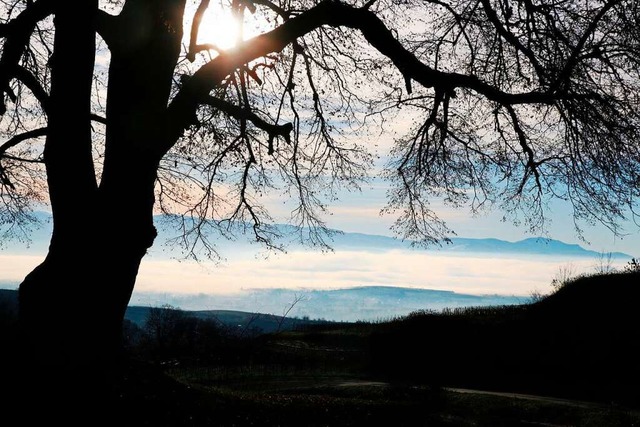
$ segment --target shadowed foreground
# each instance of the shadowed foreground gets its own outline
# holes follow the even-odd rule
[[[127,324],[127,347],[119,364],[109,367],[99,366],[84,372],[37,371],[16,351],[2,351],[2,425],[15,426],[61,421],[66,425],[92,425],[97,419],[111,426],[352,426],[379,425],[412,426],[528,426],[532,425],[617,427],[640,425],[640,404],[637,391],[640,376],[636,358],[640,343],[639,313],[633,308],[638,300],[638,274],[616,274],[578,279],[539,302],[515,307],[468,308],[440,313],[422,312],[387,322],[376,323],[314,324],[281,333],[240,335],[177,310],[156,309],[142,328]],[[10,305],[4,304],[0,320],[4,349],[18,349]]]
[[[248,381],[240,388],[198,384],[186,385],[159,369],[145,364],[132,363],[129,367],[124,379],[112,393],[93,395],[71,400],[63,385],[55,389],[51,399],[26,411],[18,406],[8,407],[9,412],[4,419],[12,421],[2,425],[19,426],[38,422],[45,425],[59,419],[66,425],[90,425],[98,419],[105,425],[124,426],[358,426],[384,425],[405,426],[526,426],[535,425],[562,426],[626,427],[640,424],[640,413],[611,405],[558,403],[522,399],[517,397],[455,392],[407,385],[369,384],[352,381],[350,387],[336,379],[322,381],[316,376],[303,378],[306,386],[286,387],[286,381],[272,380],[271,386],[265,386],[264,378],[254,378],[254,389]],[[98,397],[105,400],[98,402],[92,399]]]

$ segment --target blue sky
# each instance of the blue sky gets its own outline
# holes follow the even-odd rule
[[[533,292],[551,292],[551,281],[564,271],[573,274],[596,271],[602,264],[602,259],[541,256],[470,254],[435,254],[417,250],[400,250],[372,251],[364,249],[320,253],[311,249],[292,248],[286,253],[267,253],[257,245],[240,250],[231,242],[221,242],[221,255],[226,258],[221,263],[187,261],[168,258],[162,251],[164,242],[159,240],[143,260],[132,300],[134,304],[156,306],[168,303],[176,305],[189,300],[189,309],[228,309],[224,306],[211,306],[212,302],[244,301],[242,307],[247,310],[267,309],[267,304],[256,297],[257,291],[280,288],[306,295],[316,290],[326,290],[365,286],[389,286],[452,291],[460,294],[529,296]],[[395,218],[391,216],[381,216],[380,211],[386,204],[386,188],[381,180],[374,179],[359,192],[343,194],[340,200],[329,204],[331,214],[325,217],[328,227],[344,231],[393,236],[389,229]],[[585,227],[585,236],[589,243],[579,241],[575,233],[569,209],[557,203],[549,213],[549,237],[569,243],[575,243],[599,253],[623,252],[633,256],[640,256],[640,230],[635,224],[627,224],[628,236],[623,239],[615,237],[603,226]],[[503,212],[497,211],[473,218],[467,209],[452,209],[434,201],[431,206],[459,237],[482,238],[490,237],[515,242],[532,236],[525,229],[500,220]],[[39,248],[19,253],[0,251],[0,287],[15,288],[29,271],[43,260],[46,243]],[[270,204],[277,207],[273,213],[277,221],[290,213],[274,197]],[[622,268],[626,261],[615,260],[613,267]],[[306,307],[303,301],[299,308],[304,315]]]
[[[236,253],[222,251],[221,255],[229,258],[219,264],[169,260],[159,254],[161,241],[143,261],[133,301],[155,304],[162,303],[157,296],[176,294],[236,294],[252,290],[281,287],[300,290],[327,289],[362,286],[395,286],[449,290],[462,293],[526,295],[533,291],[549,292],[551,281],[560,269],[570,269],[576,273],[594,270],[600,260],[518,256],[500,257],[483,255],[465,256],[438,255],[396,250],[379,253],[363,250],[321,254],[313,251],[296,249],[283,254],[272,254],[268,256],[258,248],[252,252]],[[381,216],[380,212],[386,203],[386,189],[381,180],[373,179],[371,185],[364,185],[361,193],[343,193],[339,201],[329,204],[331,215],[326,217],[328,227],[345,231],[392,236],[390,229],[395,217]],[[623,252],[640,257],[640,227],[632,223],[624,224],[627,235],[621,239],[602,226],[584,227],[586,241],[580,241],[576,234],[569,206],[559,202],[551,205],[548,214],[548,237],[570,243],[577,243],[596,252]],[[434,201],[431,206],[459,237],[482,238],[492,237],[510,241],[518,241],[532,236],[526,229],[501,220],[504,212],[496,211],[473,218],[466,208],[455,210]],[[26,274],[42,260],[44,253],[36,251],[26,254],[0,252],[0,282],[9,287],[17,285]],[[359,138],[372,138],[371,143],[377,146],[377,153],[384,158],[391,144],[390,134],[394,131],[402,135],[412,126],[409,114],[393,119],[393,130],[374,141],[374,135],[357,133]],[[276,221],[289,215],[280,203],[274,203]],[[103,66],[106,57],[99,60]]]
[[[556,201],[550,206],[547,219],[548,237],[568,243],[577,243],[586,248],[599,252],[623,252],[635,256],[640,256],[640,226],[629,221],[623,225],[625,236],[616,236],[607,228],[599,224],[588,226],[583,224],[584,240],[580,239],[575,230],[570,207],[567,203]],[[386,202],[386,187],[383,182],[376,180],[370,185],[364,186],[363,191],[346,194],[338,201],[332,204],[330,209],[333,214],[327,217],[327,222],[330,227],[345,231],[392,236],[390,228],[395,218],[391,215],[380,216],[380,211]],[[504,213],[497,210],[473,217],[466,208],[454,209],[437,202],[431,204],[438,214],[459,237],[486,238],[491,237],[509,241],[515,241],[538,236],[530,233],[524,227],[502,220]]]
[[[546,255],[528,256],[509,254],[453,254],[391,248],[381,251],[361,248],[324,253],[308,248],[292,247],[285,253],[268,253],[259,246],[238,245],[233,242],[220,242],[220,253],[225,259],[218,263],[170,259],[171,254],[164,252],[164,241],[158,241],[143,261],[132,301],[137,304],[154,305],[189,300],[193,309],[225,309],[209,306],[211,299],[193,297],[199,295],[244,298],[258,310],[266,302],[254,300],[256,290],[282,288],[305,294],[317,289],[326,290],[365,286],[389,286],[445,290],[463,294],[527,296],[534,292],[548,293],[551,289],[551,281],[563,271],[575,274],[594,271],[601,267],[604,259]],[[390,235],[388,226],[393,219],[378,216],[379,208],[384,205],[384,191],[380,187],[359,194],[355,193],[332,206],[334,214],[328,217],[328,226],[346,231]],[[478,218],[469,218],[464,211],[444,211],[443,215],[460,236],[477,238],[494,237],[510,241],[532,237],[519,228],[497,221],[497,214]],[[0,251],[0,286],[14,288],[27,273],[43,259],[45,244],[23,252]],[[620,251],[636,256],[638,251],[632,252],[638,239],[615,240],[602,229],[594,228],[592,245],[580,244],[597,252]],[[578,243],[566,216],[555,217],[551,237],[570,243]],[[614,261],[612,267],[621,268],[627,262],[623,259]]]
[[[343,193],[338,202],[332,202],[329,207],[332,215],[325,218],[329,227],[346,231],[386,235],[392,235],[390,227],[396,218],[389,216],[380,216],[380,211],[386,204],[386,187],[380,179],[374,179],[371,185],[364,185],[362,193]],[[630,221],[623,226],[624,237],[616,236],[609,230],[600,224],[588,225],[582,224],[584,240],[580,240],[575,230],[570,205],[555,200],[549,207],[546,225],[549,237],[566,242],[578,243],[590,249],[601,252],[623,252],[640,257],[640,226]],[[394,139],[400,135],[409,134],[415,123],[423,119],[424,111],[404,108],[401,113],[387,117],[388,121],[382,124],[375,115],[367,117],[369,127],[358,127],[355,131],[344,126],[345,133],[344,138],[352,138],[359,143],[364,142],[378,160],[371,172],[374,177],[380,170],[388,157]],[[493,237],[510,241],[517,241],[531,236],[526,229],[501,220],[505,212],[494,211],[482,216],[471,217],[468,209],[455,210],[435,201],[432,204],[433,209],[458,236],[476,238]],[[232,19],[218,20],[215,25],[209,25],[206,20],[219,17],[221,12],[216,4],[212,4],[201,27],[200,42],[211,42],[230,47],[234,41],[228,36],[234,32],[232,25],[215,34],[212,29],[232,24]],[[247,38],[263,31],[258,28],[263,24],[255,16],[247,14],[244,31]],[[288,211],[276,212],[276,218],[286,218]],[[416,20],[411,23],[417,25],[424,25],[424,21]]]

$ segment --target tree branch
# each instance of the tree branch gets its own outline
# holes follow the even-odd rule
[[[118,34],[117,17],[109,14],[102,10],[98,10],[96,17],[96,31],[111,49],[117,44],[119,39]]]
[[[284,9],[275,4],[269,0],[252,0],[252,3],[255,4],[262,5],[270,9],[282,17],[285,21],[289,19],[291,16],[291,12]]]
[[[324,25],[337,27],[342,26],[360,30],[367,41],[382,54],[391,60],[407,81],[414,80],[427,88],[436,87],[441,90],[452,93],[455,88],[466,88],[503,105],[512,105],[526,103],[541,103],[548,104],[572,95],[535,91],[516,93],[505,92],[481,80],[476,76],[436,70],[423,63],[397,40],[394,35],[374,13],[364,8],[357,8],[332,0],[323,0],[318,5],[287,21],[273,30],[241,43],[233,50],[224,52],[200,68],[183,86],[168,108],[168,126],[166,143],[159,147],[161,157],[171,147],[189,125],[200,100],[236,69],[256,59],[281,50],[290,43]]]
[[[90,119],[93,121],[106,125],[107,125],[107,119],[94,113],[91,113],[90,115]]]
[[[187,54],[187,59],[191,62],[195,61],[195,55],[200,51],[204,50],[202,45],[197,45],[197,40],[200,26],[202,18],[208,7],[211,0],[201,0],[201,1],[194,15],[194,16],[191,28],[189,50]]]
[[[9,149],[13,147],[26,140],[43,136],[47,135],[47,128],[43,127],[22,133],[14,136],[0,146],[0,158],[4,157],[4,153]]]
[[[544,69],[540,64],[535,55],[529,48],[523,45],[520,41],[513,33],[506,29],[500,20],[495,10],[491,6],[489,0],[481,0],[486,15],[497,31],[507,42],[524,55],[531,63],[542,82],[542,83],[546,83],[544,80],[547,74]]]
[[[49,95],[44,88],[37,79],[30,71],[23,67],[19,65],[14,68],[14,77],[19,80],[29,89],[40,104],[45,112],[47,112],[49,107]]]
[[[293,126],[290,122],[283,125],[272,124],[264,120],[247,108],[242,108],[222,99],[211,96],[207,96],[202,100],[202,104],[206,104],[218,109],[235,118],[241,120],[243,119],[251,121],[255,126],[267,132],[269,139],[269,154],[273,154],[273,139],[278,136],[283,137],[289,144],[291,141],[291,131],[293,130]]]
[[[29,42],[29,39],[37,23],[53,12],[54,6],[54,0],[40,0],[33,3],[29,6],[16,17],[0,28],[0,35],[6,38],[2,50],[2,55],[0,58],[0,95],[6,93],[12,96],[9,84],[11,80],[15,77],[17,67],[24,51]],[[0,114],[3,114],[6,110],[3,98],[0,103]]]
[[[520,125],[520,121],[512,105],[505,106],[511,119],[513,127],[516,133],[520,145],[527,157],[527,161],[525,167],[525,172],[518,190],[517,194],[521,194],[527,181],[529,176],[533,174],[535,178],[537,188],[542,191],[540,179],[540,174],[537,168],[538,164],[535,160],[535,155],[527,140],[526,134]]]
[[[573,50],[570,57],[554,82],[551,88],[551,91],[555,91],[561,88],[571,74],[580,57],[580,53],[590,36],[595,32],[598,24],[601,20],[609,11],[611,9],[618,4],[622,0],[608,0],[598,13],[585,31]]]

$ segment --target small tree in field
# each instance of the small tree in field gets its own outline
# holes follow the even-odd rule
[[[627,263],[623,269],[624,272],[631,273],[640,273],[640,262],[637,258],[632,258],[631,260],[627,262]]]
[[[81,0],[2,0],[0,73],[2,141],[0,145],[0,219],[14,233],[30,222],[30,209],[46,203],[53,213],[53,232],[47,257],[20,284],[20,317],[26,353],[37,362],[72,366],[110,359],[119,345],[123,315],[133,290],[140,262],[156,237],[153,212],[178,213],[186,246],[212,249],[206,235],[210,226],[229,233],[234,223],[246,227],[265,245],[275,244],[261,195],[283,195],[292,200],[291,223],[305,227],[307,240],[322,245],[324,204],[341,188],[356,189],[371,169],[372,149],[365,134],[413,120],[409,129],[396,137],[384,175],[392,183],[386,212],[397,214],[395,230],[401,237],[428,243],[446,239],[450,232],[428,204],[435,196],[456,207],[467,205],[474,211],[495,206],[536,232],[543,228],[547,202],[557,197],[571,203],[576,224],[601,222],[614,232],[633,210],[640,193],[640,84],[640,4],[634,0],[581,1],[499,0],[219,0]],[[223,26],[222,7],[239,23],[236,46],[223,50],[201,40],[207,11],[217,6],[208,26]],[[80,329],[67,327],[82,317]],[[255,36],[244,37],[253,24]]]

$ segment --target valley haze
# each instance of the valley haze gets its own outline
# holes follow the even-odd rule
[[[385,236],[360,233],[336,233],[329,241],[334,251],[324,252],[298,244],[294,241],[285,242],[287,251],[283,253],[269,253],[242,234],[232,241],[212,237],[222,258],[219,262],[185,260],[179,249],[166,243],[178,233],[169,227],[159,227],[160,232],[155,244],[143,261],[130,305],[159,306],[167,304],[187,310],[235,310],[282,315],[297,300],[288,315],[340,321],[378,320],[405,315],[416,310],[439,310],[446,307],[516,304],[526,302],[533,292],[549,293],[552,279],[567,273],[574,274],[594,272],[604,268],[622,268],[633,256],[618,252],[606,254],[550,239],[529,238],[514,242],[490,238],[484,239],[452,238],[451,243],[440,247],[414,248],[407,242]],[[27,273],[41,261],[45,255],[51,230],[50,216],[45,213],[37,213],[43,225],[32,230],[30,243],[13,239],[4,241],[0,250],[0,288],[15,289]],[[296,230],[289,226],[278,226],[284,236],[294,237]]]

